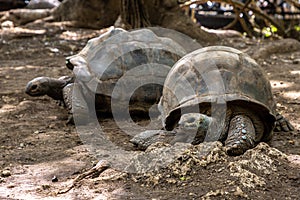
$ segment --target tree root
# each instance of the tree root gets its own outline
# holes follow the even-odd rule
[[[58,194],[63,194],[68,192],[73,188],[78,185],[79,182],[83,179],[87,177],[93,176],[98,176],[104,171],[110,167],[110,165],[108,161],[102,160],[98,162],[97,165],[92,168],[86,172],[83,173],[77,176],[73,181],[71,185],[66,188],[62,190],[58,191]]]
[[[252,49],[253,53],[251,56],[252,58],[257,59],[265,59],[269,57],[270,55],[278,53],[289,53],[291,52],[300,50],[300,42],[294,39],[289,38],[285,39],[277,40],[276,42],[272,42],[263,46],[259,48],[255,47],[256,48]]]
[[[51,10],[49,9],[37,9],[33,10],[29,9],[14,9],[16,10],[5,11],[1,13],[3,13],[1,18],[0,19],[0,23],[6,21],[11,21],[17,26],[26,24],[30,22],[47,17],[51,15]]]

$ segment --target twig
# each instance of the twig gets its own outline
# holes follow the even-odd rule
[[[254,14],[255,14],[265,19],[275,26],[276,27],[277,27],[279,35],[284,35],[285,33],[284,28],[271,17],[268,15],[264,13],[258,9],[254,7],[248,7],[244,9],[251,10],[252,10]],[[237,8],[241,9],[245,6],[244,5],[243,3],[236,0],[217,0],[213,0],[214,2],[225,3],[236,6]],[[188,1],[181,5],[181,7],[188,7],[192,4],[202,4],[207,2],[209,0],[197,0],[195,1]],[[234,4],[231,4],[232,2]],[[231,1],[231,3],[229,2]]]
[[[98,176],[104,171],[110,167],[110,165],[108,161],[102,160],[103,161],[99,161],[96,166],[95,166],[86,172],[83,173],[79,175],[74,179],[72,184],[66,188],[58,192],[58,194],[63,194],[68,192],[78,184],[78,182],[87,177],[91,175]]]
[[[287,2],[291,4],[292,4],[299,9],[300,9],[300,3],[299,3],[295,0],[286,0],[286,2]]]
[[[240,13],[243,13],[244,11],[252,1],[253,0],[247,0],[247,1],[242,9],[237,13],[236,12],[236,16],[234,20],[224,27],[222,28],[226,30],[231,28],[237,23]]]

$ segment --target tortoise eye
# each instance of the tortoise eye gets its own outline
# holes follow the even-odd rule
[[[192,117],[188,119],[187,122],[188,123],[193,123],[195,120],[196,119]]]
[[[70,61],[68,58],[66,61],[66,64],[67,68],[73,70],[74,66]]]
[[[39,87],[35,84],[31,86],[31,90],[35,90]]]

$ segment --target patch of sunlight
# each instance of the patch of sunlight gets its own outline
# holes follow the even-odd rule
[[[300,100],[300,91],[288,91],[290,92],[285,92],[283,95],[284,97],[289,98],[295,100]]]
[[[31,34],[29,35],[35,34],[39,35],[47,33],[46,32],[46,30],[34,30],[26,28],[16,27],[13,29],[5,29],[6,34],[7,33],[11,33],[9,32],[13,33],[26,34]]]
[[[100,36],[102,34],[110,30],[112,28],[106,28],[96,31],[91,31],[85,30],[87,31],[82,30],[72,31],[65,31],[61,34],[60,34],[59,38],[65,40],[76,40],[85,39],[89,39]]]
[[[17,70],[22,70],[26,67],[23,66],[19,66],[21,67],[16,67],[13,69],[19,71]]]
[[[26,65],[25,66],[11,67],[9,68],[17,71],[21,70],[26,69],[31,69],[40,68],[40,66]]]
[[[296,74],[300,75],[300,70],[296,70],[294,71],[290,71],[291,74],[296,75]]]
[[[290,87],[294,85],[294,82],[288,82],[276,80],[270,80],[270,81],[272,88],[277,88],[275,89],[280,88],[286,88]]]
[[[0,114],[1,114],[5,113],[10,112],[16,109],[16,106],[10,105],[3,105],[0,109]]]
[[[58,117],[56,116],[48,116],[47,118],[51,120],[58,120]]]
[[[79,34],[75,32],[68,31],[64,31],[66,32],[63,32],[60,36],[61,39],[70,40],[75,40],[79,39]]]
[[[103,31],[99,30],[101,31],[93,32],[79,32],[81,31],[76,32],[66,31],[62,33],[59,37],[60,39],[67,40],[73,40],[88,39],[92,38],[97,37],[103,33],[105,32]]]

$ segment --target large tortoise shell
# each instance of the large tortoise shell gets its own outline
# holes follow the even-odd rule
[[[221,103],[232,104],[236,103],[246,108],[259,113],[267,125],[269,130],[272,129],[275,119],[274,115],[275,105],[269,80],[261,67],[252,59],[244,53],[233,48],[222,46],[212,46],[197,50],[185,56],[175,64],[169,73],[166,79],[161,100],[159,106],[165,128],[169,130],[173,129],[180,117],[185,112],[192,112],[196,109],[202,109],[214,103]]]

